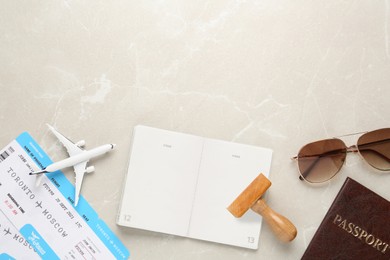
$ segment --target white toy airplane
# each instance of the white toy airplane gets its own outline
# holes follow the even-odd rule
[[[112,150],[115,146],[115,144],[108,144],[100,146],[90,150],[85,150],[81,149],[85,144],[84,140],[74,143],[60,133],[52,126],[48,125],[49,128],[59,140],[65,147],[70,157],[60,161],[51,164],[46,167],[42,171],[31,172],[30,175],[38,175],[37,182],[40,181],[39,175],[46,173],[53,172],[69,167],[73,166],[75,174],[75,206],[77,206],[79,199],[80,192],[83,179],[85,173],[89,173],[94,171],[94,167],[92,166],[87,167],[88,161],[92,158],[106,153]]]

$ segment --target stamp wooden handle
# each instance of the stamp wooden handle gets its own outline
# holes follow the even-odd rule
[[[227,209],[229,210],[231,214],[238,218],[240,217],[255,204],[271,185],[271,183],[263,174],[259,174],[245,190],[241,192],[241,193],[231,204]]]
[[[284,242],[288,242],[293,240],[297,234],[297,230],[295,226],[285,217],[279,214],[274,211],[267,205],[263,199],[260,199],[250,208],[254,211],[262,216],[270,226],[272,230],[278,238],[280,240]]]

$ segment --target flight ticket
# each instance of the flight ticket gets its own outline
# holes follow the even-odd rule
[[[74,208],[74,187],[60,171],[44,175],[40,184],[36,185],[36,176],[28,175],[31,171],[43,168],[53,162],[26,131],[0,151],[0,259],[26,258],[31,259],[35,256],[44,259],[125,259],[129,258],[129,252],[126,248],[81,195],[78,207]]]

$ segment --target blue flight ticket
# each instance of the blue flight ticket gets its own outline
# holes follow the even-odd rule
[[[129,259],[129,252],[121,242],[81,195],[77,208],[74,207],[74,187],[63,174],[59,171],[42,176],[40,184],[36,185],[36,176],[28,175],[32,171],[43,168],[53,162],[26,131],[0,151],[0,259],[26,258],[31,259],[37,258],[48,259]]]
[[[40,259],[39,255],[37,254],[35,250],[20,233],[9,221],[4,214],[0,211],[0,260],[19,259],[27,259],[31,260]]]

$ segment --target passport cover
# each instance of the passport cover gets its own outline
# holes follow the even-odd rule
[[[348,177],[339,192],[315,234],[304,254],[301,259],[383,259],[390,260],[390,202],[354,180]]]

